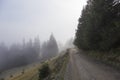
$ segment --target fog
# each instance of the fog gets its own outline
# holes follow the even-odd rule
[[[79,18],[81,11],[83,7],[86,3],[86,0],[0,0],[0,38],[0,42],[4,42],[10,45],[13,43],[17,43],[22,42],[23,38],[24,38],[27,40],[31,39],[29,38],[33,38],[38,35],[39,35],[41,39],[41,41],[47,40],[51,33],[52,32],[56,37],[57,41],[59,41],[63,43],[69,38],[74,37],[75,30],[77,27],[78,18]]]
[[[42,44],[41,45],[40,40],[38,36],[34,38],[34,40],[31,39],[27,42],[25,41],[24,40],[22,44],[13,44],[13,45],[9,47],[7,46],[3,43],[0,44],[0,72],[4,71],[5,70],[11,69],[17,67],[19,67],[34,63],[35,62],[42,62],[49,59],[53,58],[53,57],[57,56],[57,55],[59,51],[57,43],[55,38],[54,37],[52,33],[50,37],[50,38]]]
[[[78,20],[79,17],[82,9],[85,4],[86,4],[86,0],[0,0],[0,72],[5,70],[8,69],[25,65],[38,61],[40,61],[52,58],[52,57],[56,56],[59,51],[63,50],[72,46],[73,38],[71,39],[69,38],[74,37],[75,33],[75,29],[77,28]]]

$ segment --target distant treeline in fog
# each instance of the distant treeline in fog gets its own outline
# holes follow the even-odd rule
[[[51,35],[49,40],[45,42],[44,42],[41,46],[39,37],[37,37],[33,40],[31,40],[31,39],[27,42],[26,43],[24,39],[22,44],[13,44],[12,46],[8,47],[3,43],[0,44],[0,72],[2,72],[2,71],[16,67],[18,67],[32,63],[37,61],[46,60],[51,58],[57,55],[58,51],[59,51],[57,43],[53,35]]]

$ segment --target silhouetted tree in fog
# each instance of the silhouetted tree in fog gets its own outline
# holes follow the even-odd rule
[[[69,41],[68,39],[65,45],[65,48],[73,48],[74,47],[73,42],[74,42],[74,38],[70,38]]]
[[[56,56],[59,51],[57,43],[53,35],[53,33],[50,37],[50,38],[47,42],[43,42],[45,43],[43,44],[41,49],[42,51],[42,55],[43,59],[49,59],[55,56]]]
[[[35,62],[39,60],[40,50],[40,42],[39,37],[36,37],[33,42],[31,39],[27,42],[26,43],[24,39],[23,42],[23,44],[22,45],[18,44],[14,44],[10,47],[8,48],[3,44],[0,45],[0,72],[5,70],[8,69],[21,66],[29,64]]]
[[[56,56],[59,50],[58,51],[58,46],[56,41],[53,35],[53,33],[50,37],[48,44],[48,48],[49,54],[47,54],[51,57],[52,57]]]
[[[41,47],[40,45],[40,41],[39,37],[36,37],[34,40],[30,39],[27,43],[24,39],[23,42],[23,44],[14,44],[8,48],[9,47],[6,47],[4,43],[0,44],[0,72],[2,71],[16,67],[18,67],[33,63],[34,62],[39,61],[41,60],[40,53],[41,51],[43,59],[44,60],[49,59],[57,55],[58,51],[58,46],[56,41],[53,35],[51,35],[49,40],[46,43],[45,41]]]

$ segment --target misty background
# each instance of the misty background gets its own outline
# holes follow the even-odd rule
[[[41,44],[40,40],[39,36],[38,36],[33,39],[29,39],[29,41],[27,41],[23,40],[22,44],[13,44],[9,47],[3,43],[0,44],[0,72],[2,72],[6,70],[14,68],[23,66],[34,63],[38,62],[42,62],[50,59],[60,54],[58,53],[60,52],[66,49],[66,48],[70,48],[73,47],[73,38],[69,39],[65,45],[58,45],[58,44],[53,34],[51,34],[48,40],[47,40],[42,43]]]
[[[52,32],[58,41],[62,43],[66,43],[64,42],[69,38],[74,37],[76,27],[78,23],[77,22],[79,21],[77,21],[83,7],[86,3],[86,0],[0,0],[0,38],[0,42],[4,42],[8,45],[10,45],[13,43],[22,43],[23,38],[25,38],[25,40],[29,40],[31,37],[32,39],[36,36],[39,35],[41,39],[41,41],[47,40],[51,33]]]
[[[18,67],[36,62],[37,61],[43,61],[51,58],[57,55],[61,51],[66,49],[67,48],[73,47],[72,43],[74,39],[75,30],[78,23],[77,22],[79,15],[80,14],[83,7],[86,3],[86,0],[0,0],[0,48],[0,72],[9,69],[16,67]]]

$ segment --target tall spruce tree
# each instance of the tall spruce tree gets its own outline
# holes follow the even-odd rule
[[[41,50],[42,52],[42,56],[43,60],[49,59],[56,56],[59,51],[56,39],[54,37],[52,33],[48,41],[47,42],[43,42],[45,43],[43,44]]]
[[[88,0],[86,7],[83,9],[81,17],[79,19],[78,30],[77,28],[76,37],[74,43],[78,48],[80,48],[90,50],[108,50],[114,47],[118,46],[118,43],[116,46],[116,42],[120,40],[120,25],[118,25],[120,21],[120,17],[118,20],[118,15],[120,12],[119,13],[120,6],[119,8],[120,3],[119,2],[115,3],[114,0]]]

